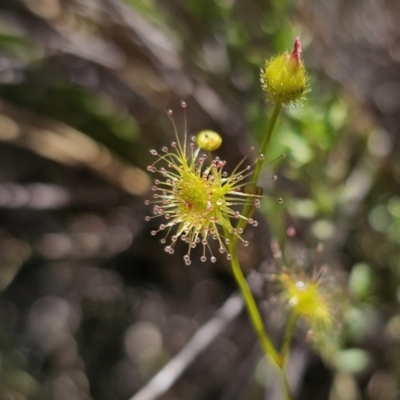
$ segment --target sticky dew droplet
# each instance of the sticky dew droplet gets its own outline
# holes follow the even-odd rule
[[[296,235],[296,231],[294,227],[290,227],[288,228],[287,228],[286,232],[287,236],[292,238],[293,237]]]

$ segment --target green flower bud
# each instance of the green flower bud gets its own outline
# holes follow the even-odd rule
[[[196,142],[197,146],[204,150],[209,151],[214,151],[218,149],[221,145],[222,143],[222,139],[220,135],[214,131],[208,130],[203,130],[196,135]]]
[[[262,88],[265,92],[268,100],[285,105],[293,106],[298,101],[302,99],[304,94],[309,91],[307,72],[301,59],[301,47],[300,38],[296,37],[294,44],[294,49],[290,54],[286,53],[273,57],[266,61],[265,67],[261,72],[261,80]]]

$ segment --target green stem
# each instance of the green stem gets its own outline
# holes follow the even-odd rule
[[[261,145],[260,154],[265,156],[275,125],[281,109],[281,103],[276,103],[272,114],[266,134]],[[264,159],[262,158],[257,161],[254,172],[252,181],[256,186],[264,163]]]
[[[234,277],[241,292],[250,320],[265,354],[270,356],[279,369],[282,379],[282,388],[284,400],[292,400],[289,386],[284,368],[285,357],[290,346],[291,337],[285,335],[284,344],[282,349],[283,353],[279,353],[276,349],[265,328],[263,320],[261,316],[255,300],[241,269],[237,253],[238,237],[225,230],[225,237],[230,239],[229,250],[231,257],[231,264]],[[261,145],[260,154],[265,156],[272,134],[274,128],[281,109],[281,104],[277,103],[274,108],[266,134]],[[257,160],[253,176],[252,183],[257,186],[264,162],[264,156]],[[248,218],[254,213],[254,205],[248,204],[243,207],[242,215]],[[247,224],[247,219],[241,219],[237,225],[237,229],[244,229]],[[285,332],[289,335],[294,327]]]
[[[238,258],[237,253],[238,237],[229,232],[225,232],[225,236],[230,239],[229,250],[232,256],[231,263],[233,273],[242,295],[252,324],[265,353],[271,357],[280,368],[282,369],[283,361],[280,355],[275,348],[265,329],[264,324],[253,296],[241,269]],[[278,117],[281,109],[281,104],[276,102],[269,124],[267,131],[261,146],[260,154],[265,155],[269,143]],[[263,166],[264,159],[262,158],[257,161],[252,181],[256,186]],[[244,206],[242,213],[245,217],[249,217],[253,209],[254,205],[248,204]],[[237,225],[237,229],[244,229],[247,224],[246,219],[241,219]]]
[[[232,257],[231,262],[232,269],[235,279],[242,294],[250,320],[265,354],[269,356],[279,368],[279,372],[281,376],[281,385],[283,397],[284,400],[292,400],[290,388],[284,367],[285,362],[285,358],[282,353],[278,353],[269,336],[265,330],[263,321],[253,296],[240,267],[237,254],[237,245],[230,246],[230,252]],[[293,323],[291,322],[292,318],[291,317],[288,324],[294,328],[296,318],[293,318]],[[290,343],[291,337],[285,335],[285,339],[284,343]],[[286,334],[293,332],[292,328],[286,330]],[[287,344],[287,350],[290,348]],[[288,355],[286,351],[285,356]]]
[[[283,367],[282,367],[280,371],[281,371],[282,385],[283,396],[284,400],[292,400],[292,398],[289,384],[287,378],[286,373]]]
[[[232,257],[231,259],[231,263],[233,274],[240,290],[241,291],[250,320],[257,335],[263,349],[265,353],[271,357],[277,365],[281,368],[283,364],[280,356],[276,350],[271,340],[265,330],[263,321],[251,291],[243,274],[239,262],[237,252],[237,243],[231,244],[229,250]]]
[[[257,185],[262,169],[264,162],[264,158],[266,154],[267,149],[272,136],[273,131],[281,109],[281,103],[276,103],[270,120],[266,134],[261,145],[260,154],[264,157],[257,160],[254,172],[252,179],[252,184]],[[242,215],[248,218],[254,206],[250,204],[246,204],[243,209]],[[237,229],[244,229],[248,223],[245,219],[241,219],[238,224]]]

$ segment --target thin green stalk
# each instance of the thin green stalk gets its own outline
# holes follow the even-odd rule
[[[237,251],[238,237],[233,235],[229,232],[225,231],[225,236],[230,239],[229,251],[231,255],[231,264],[234,277],[241,292],[250,320],[265,354],[273,360],[279,369],[282,379],[282,390],[284,400],[292,400],[289,386],[284,368],[285,359],[290,343],[290,337],[285,335],[284,344],[281,353],[277,351],[265,328],[264,323],[255,300],[240,267]],[[276,103],[269,124],[266,134],[261,145],[260,154],[265,155],[278,117],[281,109],[281,103]],[[264,159],[260,158],[256,163],[255,170],[251,181],[256,186],[263,167]],[[248,204],[243,208],[242,215],[248,218],[254,213],[254,205]],[[237,225],[237,229],[244,229],[247,224],[247,219],[241,219]],[[292,327],[286,331],[287,335],[292,334],[294,327],[294,322]]]
[[[292,397],[290,388],[286,373],[283,367],[282,367],[280,371],[281,373],[282,383],[281,388],[282,386],[283,396],[284,400],[292,400]]]
[[[283,364],[282,359],[275,348],[265,329],[264,324],[253,296],[241,269],[238,258],[237,253],[238,237],[225,232],[226,237],[230,237],[230,243],[229,250],[232,256],[231,263],[233,273],[242,295],[252,324],[256,332],[260,342],[266,354],[270,356],[281,369]],[[274,128],[281,109],[281,103],[276,103],[269,124],[266,134],[261,145],[260,154],[265,155]],[[255,169],[252,181],[256,186],[263,166],[263,159],[258,159]],[[249,217],[255,207],[248,203],[244,208],[242,212],[245,217]],[[244,229],[247,224],[246,219],[241,219],[238,224],[237,229]]]
[[[266,134],[261,145],[260,152],[261,155],[265,156],[275,125],[281,109],[281,103],[276,103],[272,114]],[[263,165],[264,161],[263,159],[259,159],[256,164],[255,169],[253,176],[252,183],[257,184]]]
[[[276,103],[268,126],[266,134],[262,142],[260,152],[261,155],[265,156],[268,146],[272,136],[273,131],[281,109],[281,103]],[[257,160],[254,172],[252,178],[252,184],[257,185],[259,177],[261,173],[264,162],[264,158]],[[242,213],[245,217],[249,217],[249,216],[252,211],[253,206],[250,204],[246,204],[243,209]],[[248,222],[244,219],[241,219],[238,224],[237,228],[244,229]]]
[[[285,359],[280,352],[278,353],[269,336],[265,330],[264,324],[254,298],[243,274],[238,260],[237,251],[237,244],[229,248],[232,256],[231,263],[232,269],[234,276],[242,295],[250,320],[265,354],[271,358],[274,361],[278,368],[281,376],[281,385],[283,400],[292,400],[292,396],[284,367]],[[289,343],[291,338],[287,338]],[[295,321],[293,325],[294,328]]]
[[[255,331],[265,353],[271,357],[277,365],[281,368],[282,364],[282,361],[271,340],[265,330],[264,324],[258,308],[251,291],[243,274],[239,262],[237,252],[237,244],[231,244],[229,251],[232,257],[231,264],[234,277],[242,294],[249,317]]]

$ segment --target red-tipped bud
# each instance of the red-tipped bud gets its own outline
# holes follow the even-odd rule
[[[294,105],[297,101],[302,99],[304,94],[309,90],[307,75],[301,56],[302,49],[299,36],[294,41],[294,47],[291,53],[286,53],[273,57],[265,63],[265,67],[261,72],[261,81],[262,87],[266,94],[268,100],[285,105]]]

